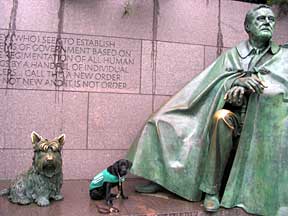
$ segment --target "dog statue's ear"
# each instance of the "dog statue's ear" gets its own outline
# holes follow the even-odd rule
[[[57,139],[59,143],[60,146],[59,146],[61,150],[65,142],[65,134],[61,134],[63,135],[60,135]]]
[[[34,131],[31,133],[31,137],[33,148],[37,147],[36,146],[38,142],[39,143],[41,139],[43,139],[41,136]]]

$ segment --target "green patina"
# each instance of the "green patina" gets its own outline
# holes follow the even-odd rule
[[[263,81],[267,87],[261,94],[254,93],[250,94],[243,126],[235,157],[220,204],[222,207],[231,208],[237,206],[244,208],[248,212],[263,215],[276,215],[279,211],[288,207],[288,81],[288,48],[280,47],[272,41],[265,45],[265,52],[249,60],[249,66],[245,62],[246,57],[249,56],[251,44],[258,45],[263,41],[254,39],[249,31],[249,40],[241,43],[220,56],[215,62],[191,81],[173,97],[148,120],[140,135],[130,148],[127,157],[133,162],[132,173],[150,180],[159,184],[170,191],[190,201],[200,201],[203,192],[199,188],[206,177],[204,172],[211,138],[211,130],[212,117],[217,110],[222,109],[225,104],[224,96],[231,87],[235,80],[247,75],[246,71],[253,71],[254,75]],[[260,9],[258,15],[264,11],[266,13],[268,9]],[[258,21],[252,17],[255,27]],[[257,32],[257,27],[253,31]]]

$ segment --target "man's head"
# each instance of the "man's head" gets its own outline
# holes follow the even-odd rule
[[[244,24],[245,28],[245,30],[249,35],[250,39],[265,41],[270,40],[272,37],[275,25],[275,16],[270,6],[264,5],[260,5],[248,11],[246,15]]]

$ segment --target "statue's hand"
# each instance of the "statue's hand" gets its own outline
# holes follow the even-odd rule
[[[233,85],[235,87],[243,87],[249,92],[261,94],[266,87],[265,85],[259,78],[255,77],[242,77],[237,79],[236,79]]]
[[[229,103],[233,105],[240,106],[243,104],[244,95],[245,91],[245,88],[241,86],[235,86],[233,87],[227,91],[224,97],[224,100]]]

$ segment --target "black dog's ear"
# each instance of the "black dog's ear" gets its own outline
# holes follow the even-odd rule
[[[131,168],[133,164],[131,161],[127,160],[128,165],[128,169],[132,169]]]
[[[117,176],[117,169],[114,168],[118,166],[117,163],[118,162],[115,162],[107,168],[108,172],[113,175]]]
[[[119,174],[119,168],[120,164],[119,166],[121,160],[119,160],[115,162],[114,163],[112,166],[112,173],[110,173],[116,176],[120,175]]]

